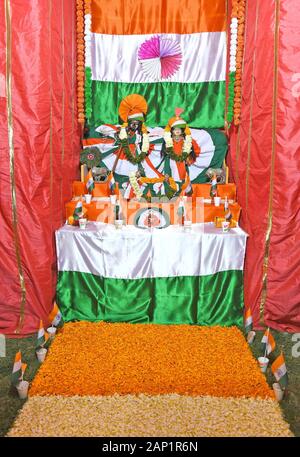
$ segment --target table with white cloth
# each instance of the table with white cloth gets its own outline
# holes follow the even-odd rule
[[[171,225],[164,229],[142,229],[132,226],[125,226],[121,229],[116,229],[114,225],[95,222],[88,222],[86,229],[65,225],[56,232],[56,241],[58,266],[57,301],[65,321],[78,320],[117,322],[216,325],[242,325],[243,317],[243,270],[247,235],[239,226],[224,233],[212,223],[193,224],[191,231],[180,226]]]

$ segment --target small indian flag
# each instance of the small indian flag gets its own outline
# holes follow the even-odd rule
[[[56,302],[54,302],[54,305],[52,310],[50,314],[49,315],[49,320],[53,326],[57,326],[61,320],[62,318],[62,317],[61,313]]]
[[[252,330],[253,326],[253,320],[251,311],[250,307],[246,309],[244,320],[244,324],[246,333],[248,333]]]
[[[21,381],[22,377],[22,366],[21,355],[21,351],[18,351],[15,357],[11,378],[13,386],[14,385],[16,385]]]
[[[217,179],[215,173],[212,179],[211,184],[210,195],[212,199],[214,197],[217,196]]]
[[[275,360],[271,365],[271,369],[276,379],[280,384],[283,388],[287,387],[288,381],[288,377],[287,370],[283,354],[281,353]]]
[[[225,210],[225,220],[228,222],[230,222],[232,218],[232,214],[229,208],[229,206],[227,210]]]
[[[95,186],[93,176],[91,170],[89,170],[89,171],[85,178],[85,182],[86,188],[89,194],[90,193],[91,193]]]
[[[74,220],[77,220],[81,217],[83,212],[83,208],[82,201],[78,201],[78,202],[74,210],[73,216]]]
[[[180,218],[180,224],[181,222],[183,226],[183,221],[185,214],[185,208],[183,200],[181,199],[179,203],[179,205],[177,211],[178,218]]]
[[[261,342],[264,344],[264,348],[266,344],[266,351],[268,355],[275,349],[276,345],[275,341],[271,333],[269,327],[265,332]]]
[[[124,199],[128,200],[134,198],[135,196],[135,194],[131,184],[129,182],[124,193]]]
[[[108,177],[109,186],[110,190],[110,193],[113,194],[115,193],[116,185],[114,177],[112,171]]]
[[[94,179],[92,174],[92,170],[89,170],[89,171],[85,178],[84,177],[85,186],[89,194],[91,193],[95,186]]]
[[[48,333],[45,333],[43,322],[41,319],[40,324],[37,337],[37,347],[43,347],[47,341],[48,341],[49,337]]]

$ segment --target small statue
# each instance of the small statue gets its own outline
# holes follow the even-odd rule
[[[217,182],[217,184],[225,184],[226,180],[226,173],[224,169],[223,168],[219,168],[213,169],[214,168],[209,168],[206,173],[206,175],[211,181],[215,174]]]
[[[102,182],[106,181],[108,173],[108,171],[106,168],[102,167],[93,167],[91,170],[95,182]]]

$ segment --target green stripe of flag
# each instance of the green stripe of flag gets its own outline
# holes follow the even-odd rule
[[[91,107],[89,123],[92,129],[104,123],[115,124],[119,123],[118,110],[121,100],[129,94],[136,93],[144,96],[148,104],[148,111],[146,119],[146,123],[150,127],[160,126],[164,127],[173,115],[176,107],[180,107],[184,108],[184,118],[191,127],[200,128],[223,128],[224,122],[225,81],[194,83],[178,83],[174,82],[152,83],[121,83],[97,81],[91,81]]]
[[[180,277],[125,279],[104,278],[89,273],[73,272],[69,271],[59,272],[57,291],[58,304],[65,321],[77,320],[100,321],[111,321],[168,324],[180,324],[218,325],[227,326],[234,325],[243,326],[243,271],[234,270],[198,277]]]

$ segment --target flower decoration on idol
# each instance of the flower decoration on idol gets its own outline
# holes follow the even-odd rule
[[[181,116],[181,114],[184,110],[181,108],[175,108],[175,116],[169,119],[167,126],[165,127],[164,138],[166,145],[166,149],[168,154],[175,160],[181,159],[181,161],[186,159],[190,154],[192,149],[192,138],[190,129],[187,123]],[[180,129],[185,134],[185,138],[183,143],[182,154],[178,156],[174,154],[174,146],[172,134],[176,129]]]
[[[140,188],[138,181],[137,176],[135,172],[131,172],[129,175],[129,180],[134,193],[135,194],[137,198],[141,198],[143,195],[143,193]]]
[[[151,37],[141,44],[138,51],[138,58],[144,74],[152,80],[157,81],[169,79],[179,70],[182,62],[182,54],[180,45],[176,40],[164,36],[159,35]]]

